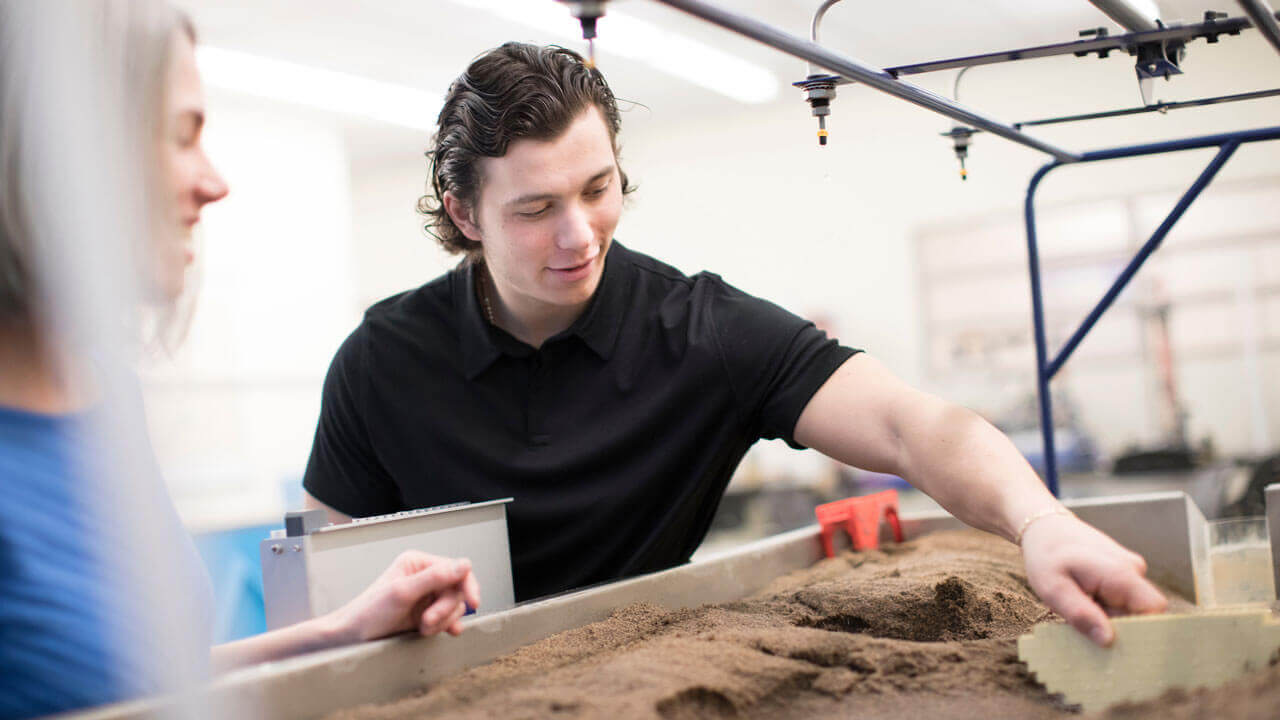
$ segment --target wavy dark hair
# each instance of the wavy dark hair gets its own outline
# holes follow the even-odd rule
[[[478,57],[450,87],[438,119],[438,128],[426,153],[430,163],[429,192],[418,200],[417,211],[428,219],[423,228],[451,254],[465,253],[474,260],[480,258],[480,244],[467,238],[447,214],[442,201],[448,191],[474,209],[481,185],[480,158],[504,156],[511,142],[518,139],[551,140],[562,134],[582,111],[594,104],[604,118],[617,157],[619,150],[617,137],[621,124],[616,99],[600,71],[587,64],[580,54],[566,48],[509,42]],[[634,189],[620,168],[622,191],[627,194]]]

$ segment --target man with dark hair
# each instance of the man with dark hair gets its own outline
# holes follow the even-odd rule
[[[703,538],[732,472],[750,446],[759,438],[782,438],[795,447],[812,447],[842,462],[904,477],[967,523],[1021,544],[1031,585],[1052,609],[1103,645],[1112,638],[1105,611],[1145,612],[1163,609],[1164,598],[1144,577],[1144,561],[1063,509],[1005,437],[976,414],[904,385],[869,355],[834,342],[810,323],[707,272],[691,276],[613,241],[628,183],[618,164],[619,111],[603,76],[570,50],[509,43],[477,59],[449,89],[431,150],[433,195],[419,202],[434,235],[448,250],[467,254],[461,265],[433,282],[375,304],[337,353],[325,383],[322,412],[304,482],[309,506],[327,508],[335,521],[457,501],[514,496],[509,519],[516,596],[521,600],[685,563]]]

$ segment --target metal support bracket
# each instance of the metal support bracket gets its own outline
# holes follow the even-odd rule
[[[1195,149],[1218,147],[1218,152],[1150,238],[1118,276],[1109,289],[1053,359],[1049,360],[1045,327],[1040,265],[1035,222],[1034,197],[1041,180],[1051,171],[1064,163],[1057,161],[1043,166],[1030,181],[1025,200],[1025,216],[1037,366],[1037,383],[1044,448],[1046,484],[1054,495],[1059,494],[1049,382],[1151,254],[1157,249],[1179,219],[1208,185],[1239,146],[1248,143],[1280,139],[1280,126],[1254,130],[1212,135],[1173,141],[1115,148],[1085,153],[1077,162],[1083,163],[1160,154]]]
[[[977,112],[915,85],[901,81],[884,70],[832,51],[814,42],[786,32],[747,16],[702,0],[656,0],[662,3],[729,30],[753,39],[838,74],[971,126],[977,127],[1012,141],[1051,155],[1061,161],[1069,162],[1079,158],[1077,154],[1033,137],[1005,123]]]
[[[1264,0],[1237,0],[1255,25],[1277,52],[1280,52],[1280,26],[1277,22],[1277,15]]]
[[[1215,16],[1200,23],[1181,25],[1118,35],[1096,34],[1089,38],[1068,42],[929,61],[885,68],[885,72],[894,77],[1008,62],[1066,55],[1082,57],[1094,54],[1103,59],[1114,49],[1137,56],[1139,47],[1184,45],[1195,38],[1203,38],[1210,43],[1218,42],[1221,35],[1236,36],[1242,31],[1255,26],[1254,22],[1242,17],[1221,19]],[[846,84],[857,79],[832,76],[836,84]],[[1265,34],[1265,14],[1258,28]]]

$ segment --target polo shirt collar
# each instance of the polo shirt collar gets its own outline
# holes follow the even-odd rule
[[[614,240],[607,254],[600,284],[586,310],[564,334],[578,336],[592,351],[606,361],[612,356],[627,306],[631,283],[627,255],[631,252]],[[454,284],[454,305],[460,312],[460,339],[464,372],[469,380],[474,379],[492,364],[503,352],[503,346],[520,344],[515,339],[489,324],[476,291],[477,273],[481,270],[478,263],[464,261],[455,271],[459,277]]]
[[[631,252],[615,240],[610,245],[600,283],[594,296],[587,309],[567,331],[576,335],[594,352],[602,359],[607,360],[612,356],[628,304],[630,289],[630,275],[627,271],[630,266],[627,256]]]

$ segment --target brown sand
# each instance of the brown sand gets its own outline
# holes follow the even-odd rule
[[[431,717],[570,718],[574,717],[641,718],[771,717],[874,718],[1043,718],[1080,717],[1032,680],[1016,655],[1016,638],[1039,621],[1055,617],[1034,597],[1026,582],[1017,548],[976,530],[940,533],[877,551],[849,553],[777,579],[769,588],[746,600],[674,611],[643,603],[621,608],[610,619],[551,636],[480,667],[437,683],[422,694],[387,705],[356,708],[331,715],[331,720],[354,720]]]

